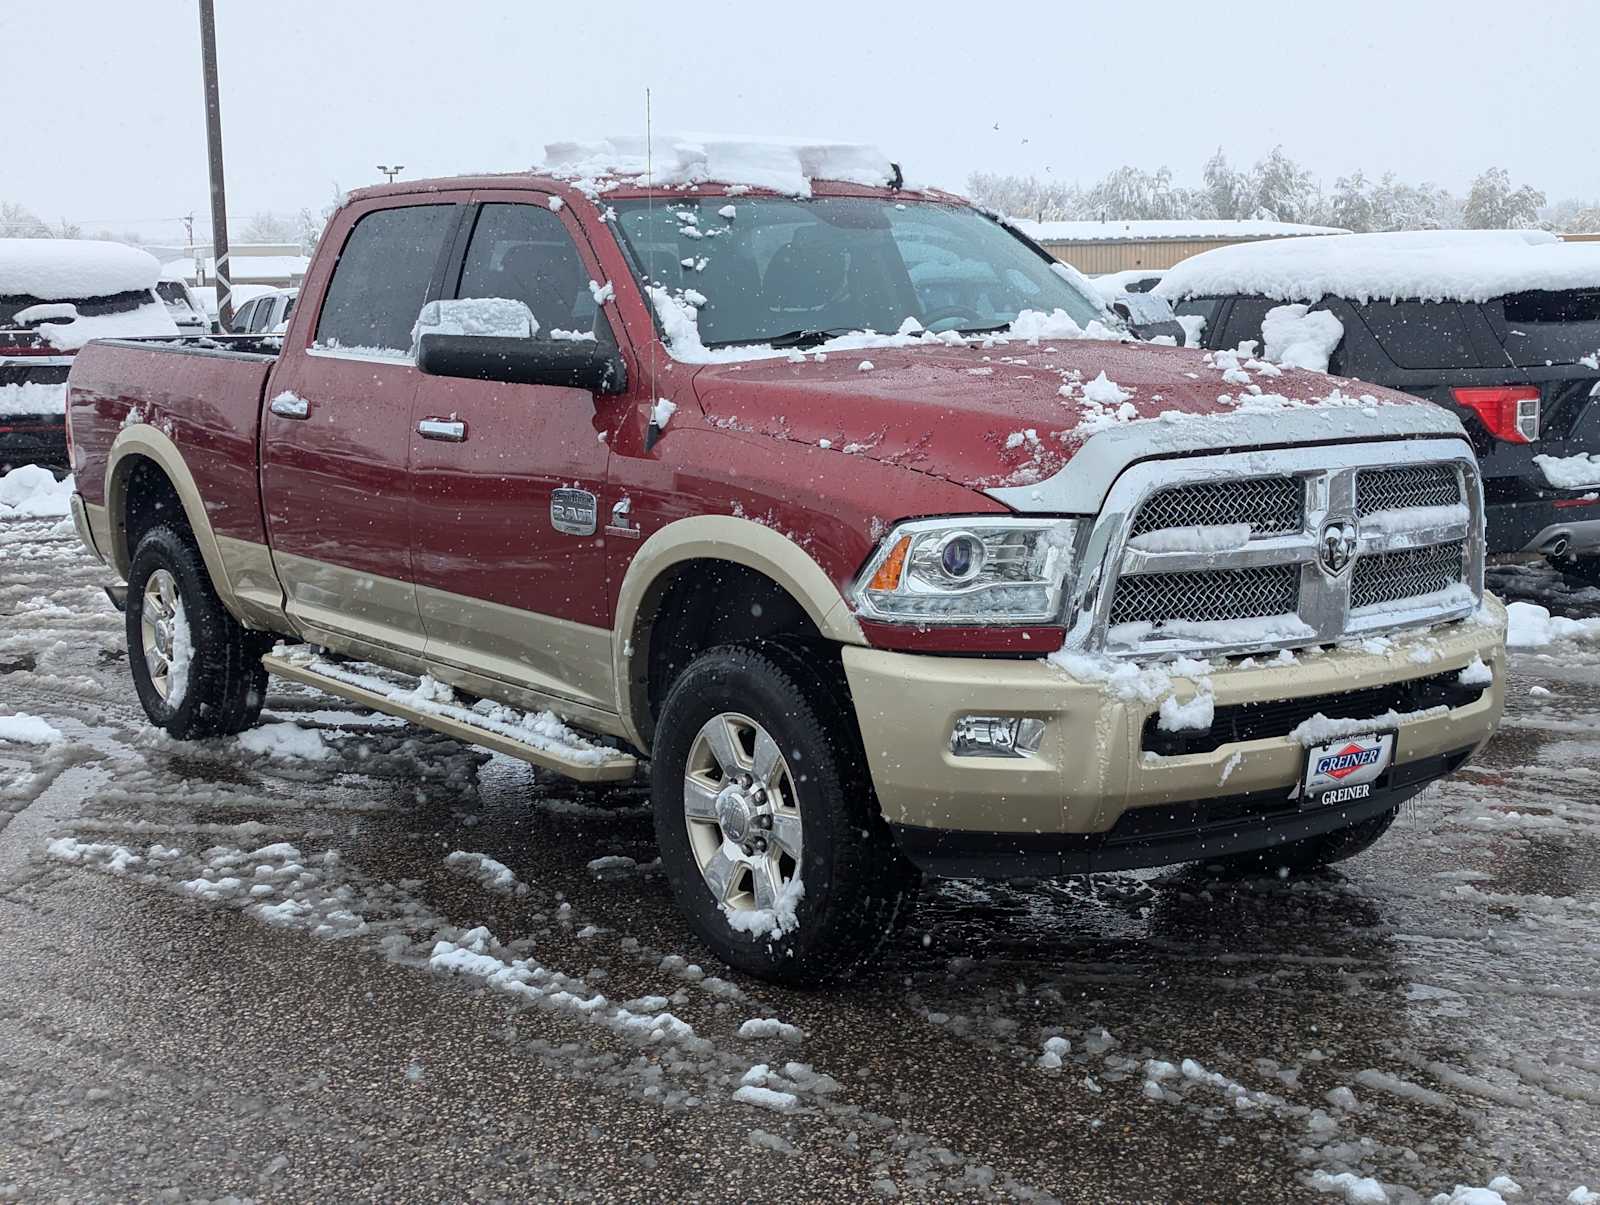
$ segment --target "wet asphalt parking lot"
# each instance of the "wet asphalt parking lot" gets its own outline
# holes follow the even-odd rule
[[[265,719],[313,731],[296,755],[253,752],[236,739],[179,745],[147,725],[128,680],[121,623],[66,523],[0,521],[0,712],[38,715],[68,737],[61,745],[0,744],[0,1200],[783,1200],[1348,1201],[1374,1190],[1402,1203],[1492,1184],[1506,1201],[1563,1201],[1600,1172],[1600,637],[1570,640],[1513,656],[1506,725],[1481,760],[1412,803],[1382,843],[1336,871],[1302,881],[1220,881],[1195,868],[1021,884],[937,883],[875,972],[841,989],[793,992],[724,972],[691,939],[658,872],[642,789],[583,789],[297,687],[273,686]],[[1544,569],[1497,571],[1493,586],[1571,616],[1600,615],[1600,590],[1571,590]],[[744,1081],[794,1097],[782,1112],[733,1099]]]

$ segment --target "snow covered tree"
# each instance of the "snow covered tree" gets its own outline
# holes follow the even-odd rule
[[[1104,220],[1154,220],[1184,218],[1194,215],[1195,200],[1189,191],[1173,184],[1171,171],[1164,166],[1151,173],[1132,166],[1124,166],[1108,174],[1082,197],[1084,216]]]
[[[1512,190],[1508,172],[1502,168],[1490,168],[1475,179],[1466,200],[1463,216],[1464,226],[1474,229],[1530,228],[1538,225],[1538,211],[1546,203],[1544,194],[1526,185]]]
[[[1562,233],[1600,233],[1600,203],[1576,198],[1571,198],[1551,204],[1540,213],[1541,224],[1550,230]]]
[[[1055,220],[1079,216],[1080,202],[1078,191],[1074,186],[1027,176],[974,172],[967,178],[968,195],[976,202],[1012,216],[1037,220]]]
[[[19,203],[11,202],[0,202],[0,237],[27,238],[52,237],[52,233],[43,221]]]
[[[1332,224],[1358,233],[1380,229],[1375,187],[1368,182],[1361,171],[1357,170],[1352,175],[1338,178],[1330,204],[1329,215]]]
[[[258,211],[250,219],[241,236],[244,243],[292,243],[297,241],[299,232],[294,224],[268,211]]]
[[[1195,215],[1233,221],[1250,215],[1252,190],[1247,174],[1235,171],[1229,164],[1225,155],[1220,147],[1204,166],[1202,176],[1203,213]]]
[[[1311,173],[1288,156],[1280,144],[1256,164],[1251,173],[1253,211],[1239,216],[1265,218],[1288,222],[1312,222],[1318,217],[1322,199],[1320,188]]]

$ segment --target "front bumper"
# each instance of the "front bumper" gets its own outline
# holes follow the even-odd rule
[[[1338,697],[1426,678],[1448,682],[1479,657],[1493,670],[1493,683],[1469,702],[1400,723],[1392,768],[1361,804],[1301,810],[1296,799],[1307,750],[1289,735],[1222,741],[1213,748],[1166,757],[1148,750],[1147,728],[1160,703],[1122,698],[1104,684],[1076,679],[1049,662],[940,657],[846,646],[843,659],[880,805],[908,855],[932,873],[1000,877],[1148,866],[1253,849],[1350,824],[1395,805],[1465,762],[1487,741],[1500,717],[1504,695],[1504,611],[1488,598],[1488,622],[1472,619],[1397,637],[1384,653],[1350,648],[1303,652],[1288,666],[1265,659],[1223,662],[1209,678],[1217,715],[1238,714],[1239,706],[1316,698],[1317,710],[1336,718],[1367,719],[1388,710],[1340,709]],[[956,720],[967,713],[1043,718],[1046,730],[1037,755],[1029,757],[955,757],[948,743]],[[1192,681],[1174,678],[1173,694],[1181,701],[1197,693]]]

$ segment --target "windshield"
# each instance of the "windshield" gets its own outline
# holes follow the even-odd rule
[[[981,212],[960,205],[867,198],[788,199],[715,196],[679,201],[628,201],[615,204],[621,238],[640,280],[705,296],[698,320],[701,341],[708,346],[793,340],[812,333],[895,332],[910,317],[932,332],[990,330],[1006,326],[1023,310],[1063,310],[1080,325],[1107,318],[1101,307],[1056,271],[1053,262]]]

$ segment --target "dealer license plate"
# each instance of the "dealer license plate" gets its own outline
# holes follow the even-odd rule
[[[1392,762],[1396,733],[1387,732],[1346,737],[1309,749],[1302,798],[1303,805],[1318,806],[1363,800],[1370,797],[1377,781]]]

